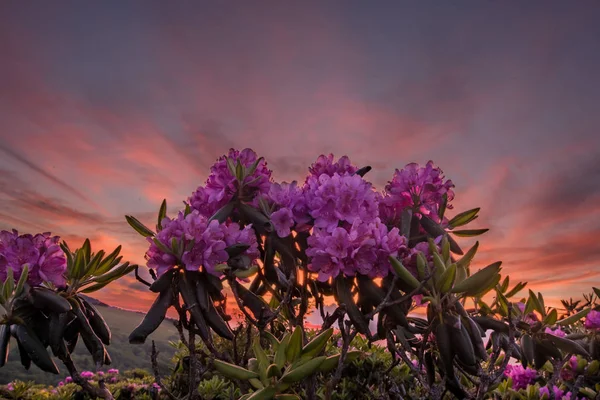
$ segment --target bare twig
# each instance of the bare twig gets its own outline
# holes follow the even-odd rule
[[[155,380],[161,389],[162,393],[166,394],[171,400],[178,400],[167,388],[162,381],[160,375],[158,364],[158,356],[159,352],[156,349],[155,343],[153,339],[152,344],[151,362]]]
[[[137,264],[135,267],[135,276],[138,281],[145,285],[149,287],[151,286],[151,284],[145,280],[141,277],[140,278],[139,271],[139,267]]]

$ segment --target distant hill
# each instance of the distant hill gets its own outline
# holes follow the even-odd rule
[[[165,320],[157,330],[152,334],[144,345],[129,345],[128,336],[144,317],[144,313],[125,310],[107,305],[95,299],[87,297],[103,316],[111,328],[112,334],[111,345],[107,348],[112,359],[112,365],[103,367],[105,371],[110,368],[116,368],[122,371],[135,368],[151,369],[150,357],[151,351],[151,340],[155,340],[159,353],[159,363],[164,373],[168,373],[173,366],[170,361],[176,351],[167,343],[171,340],[175,341],[179,339],[177,331],[170,320]],[[9,361],[4,367],[0,368],[0,384],[5,384],[16,379],[26,381],[30,380],[39,383],[54,385],[68,374],[66,370],[59,360],[55,361],[60,370],[61,375],[55,375],[43,372],[33,364],[27,372],[20,363],[16,341],[11,338]],[[80,371],[87,370],[93,370],[93,361],[80,338],[73,356],[76,364]]]

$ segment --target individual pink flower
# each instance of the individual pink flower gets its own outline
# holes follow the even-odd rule
[[[64,379],[65,384],[72,383],[73,381],[72,377],[68,376]]]
[[[546,327],[544,332],[558,337],[565,337],[566,335],[566,333],[559,327],[558,327],[555,329],[554,330],[548,327]]]
[[[119,374],[119,370],[117,369],[116,369],[112,368],[114,369],[110,369],[106,372],[109,374]]]
[[[592,310],[587,314],[584,324],[585,328],[590,329],[596,330],[600,329],[600,311]]]
[[[506,368],[504,374],[508,377],[512,379],[512,388],[515,390],[524,389],[530,384],[532,384],[537,376],[537,372],[530,368],[525,368],[521,365],[512,365],[508,364]]]

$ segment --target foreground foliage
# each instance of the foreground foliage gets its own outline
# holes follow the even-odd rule
[[[245,399],[489,398],[526,399],[553,398],[595,398],[600,391],[599,365],[600,351],[598,289],[578,301],[564,301],[562,310],[546,306],[542,293],[523,292],[527,284],[502,275],[501,261],[476,269],[477,241],[465,252],[457,241],[484,234],[488,229],[464,229],[479,216],[479,207],[447,217],[454,196],[453,185],[431,161],[422,167],[412,163],[396,171],[383,192],[377,192],[365,178],[371,167],[358,168],[346,157],[321,156],[312,164],[304,183],[273,183],[266,162],[251,150],[233,150],[216,161],[204,186],[199,187],[172,219],[163,201],[153,230],[132,216],[126,216],[127,223],[148,241],[147,264],[152,283],[140,278],[137,265],[120,264],[119,248],[110,254],[92,253],[89,241],[75,251],[48,234],[34,236],[5,232],[0,237],[0,276],[4,282],[1,301],[5,311],[0,332],[0,358],[5,361],[10,334],[17,339],[22,363],[55,373],[59,371],[47,348],[65,365],[75,383],[90,397],[126,398],[123,389],[115,389],[102,375],[91,381],[78,372],[69,354],[80,336],[98,370],[112,362],[107,349],[112,336],[104,318],[79,294],[96,291],[131,271],[157,297],[141,323],[128,335],[131,345],[143,344],[163,322],[169,307],[177,311],[178,350],[172,375],[161,373],[154,341],[151,356],[154,385],[135,395],[177,399],[220,398]],[[315,332],[306,329],[305,318],[311,309],[320,314],[323,325]],[[231,295],[244,318],[236,325],[226,306]]]

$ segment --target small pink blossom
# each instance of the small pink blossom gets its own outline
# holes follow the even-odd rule
[[[587,315],[586,319],[584,323],[585,328],[597,330],[600,329],[600,312],[595,310],[591,310]]]
[[[558,337],[565,337],[566,335],[567,334],[563,331],[562,331],[560,327],[557,328],[553,330],[553,329],[547,327],[544,332]]]

